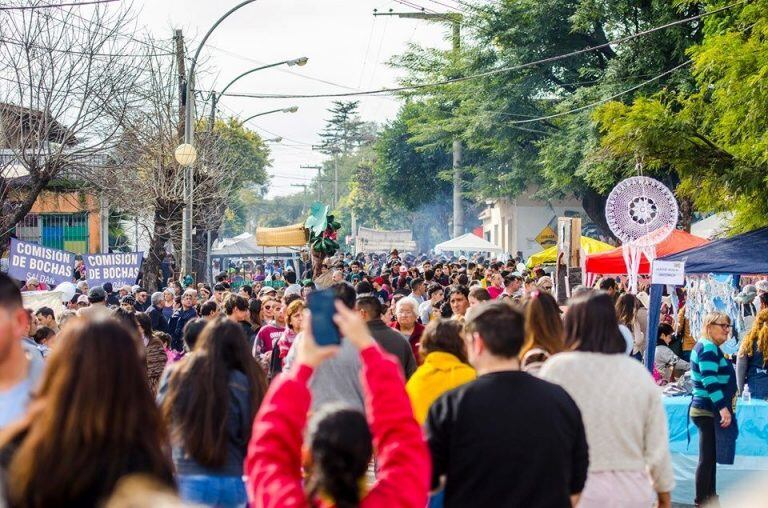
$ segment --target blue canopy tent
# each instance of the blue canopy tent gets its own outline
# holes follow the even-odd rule
[[[749,274],[768,274],[768,226],[753,231],[732,237],[713,241],[707,244],[663,257],[658,259],[666,261],[685,261],[685,274],[734,274],[734,284],[738,284],[739,276]],[[655,347],[663,289],[663,285],[652,284],[650,292],[649,314],[647,335],[646,366],[652,372],[655,356]]]

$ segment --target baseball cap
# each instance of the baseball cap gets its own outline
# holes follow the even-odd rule
[[[105,301],[107,297],[106,291],[100,286],[96,286],[91,288],[87,297],[89,302],[94,303]]]
[[[88,304],[89,303],[90,303],[88,296],[84,295],[80,295],[77,299],[77,304],[84,303]]]
[[[399,271],[401,273],[407,273],[408,271],[408,269],[403,265],[401,265]]]
[[[264,286],[259,292],[259,297],[261,297],[269,294],[276,293],[276,292],[275,288],[267,286]]]
[[[120,300],[121,305],[123,304],[127,304],[133,306],[135,306],[136,302],[135,298],[131,295],[130,294],[122,297]]]
[[[384,284],[384,279],[381,277],[376,277],[374,280],[375,283],[382,285]]]
[[[294,284],[287,287],[284,292],[284,297],[286,297],[292,295],[296,295],[301,296],[301,287],[297,285]]]

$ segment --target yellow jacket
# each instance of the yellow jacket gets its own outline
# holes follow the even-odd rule
[[[476,371],[470,366],[463,363],[454,355],[444,352],[432,352],[427,355],[422,365],[418,367],[406,384],[406,390],[410,398],[416,420],[421,424],[425,422],[429,408],[436,399],[445,392],[476,379]]]

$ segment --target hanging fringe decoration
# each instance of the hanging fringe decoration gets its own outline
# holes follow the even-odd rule
[[[656,245],[668,237],[675,228],[678,220],[678,205],[671,191],[659,181],[645,176],[636,176],[621,181],[611,192],[606,203],[606,218],[611,231],[622,243],[622,251],[627,270],[629,290],[633,294],[637,292],[640,261],[643,254],[651,263],[656,257]]]

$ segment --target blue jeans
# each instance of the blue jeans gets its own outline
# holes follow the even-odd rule
[[[180,497],[183,501],[191,503],[219,508],[234,508],[245,507],[247,502],[247,496],[244,483],[241,477],[237,476],[182,475],[177,476]]]

